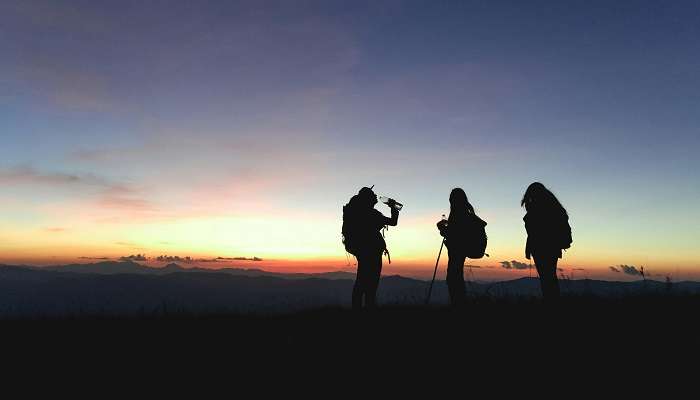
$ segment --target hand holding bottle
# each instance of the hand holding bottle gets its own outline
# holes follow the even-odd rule
[[[436,225],[439,230],[441,235],[444,236],[445,236],[446,230],[448,225],[448,221],[445,215],[443,213],[442,218]]]
[[[385,196],[379,196],[379,201],[398,211],[402,210],[403,205],[395,200],[391,198],[389,198]]]

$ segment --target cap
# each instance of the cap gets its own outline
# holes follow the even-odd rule
[[[373,187],[375,185],[372,185],[372,187],[362,187],[358,193],[358,195],[361,197],[369,197],[376,196],[372,189]]]

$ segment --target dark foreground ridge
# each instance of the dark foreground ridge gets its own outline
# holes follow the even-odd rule
[[[0,322],[5,338],[34,352],[59,353],[73,357],[121,357],[125,354],[148,354],[161,362],[167,357],[236,363],[244,356],[264,361],[268,355],[292,354],[297,357],[320,355],[336,362],[347,362],[346,357],[360,357],[364,354],[376,354],[393,362],[397,356],[412,358],[427,354],[436,359],[455,357],[479,367],[490,365],[501,368],[508,359],[534,366],[546,359],[559,363],[578,363],[590,358],[595,362],[604,362],[605,357],[622,357],[627,361],[640,355],[687,354],[696,346],[695,316],[700,302],[699,296],[666,297],[652,296],[636,296],[623,299],[606,299],[586,297],[565,297],[558,307],[548,307],[536,299],[516,301],[473,298],[463,310],[452,310],[442,307],[403,306],[385,307],[373,312],[355,312],[346,309],[328,308],[281,315],[197,314],[170,312],[158,315],[123,317],[84,317],[25,320]]]

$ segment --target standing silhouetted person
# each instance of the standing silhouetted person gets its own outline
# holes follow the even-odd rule
[[[483,257],[486,245],[485,222],[475,214],[473,206],[469,202],[466,194],[462,188],[456,188],[451,191],[449,198],[450,206],[450,213],[448,219],[440,221],[437,225],[441,235],[445,238],[445,244],[448,250],[448,264],[446,281],[450,299],[450,304],[454,307],[463,305],[465,296],[464,265],[466,257],[475,258]]]
[[[557,260],[562,257],[562,249],[569,248],[572,241],[571,236],[571,229],[568,222],[568,214],[555,195],[539,182],[535,182],[528,187],[522,199],[521,204],[527,211],[523,219],[528,236],[526,244],[525,254],[527,259],[533,257],[540,280],[543,298],[547,301],[554,301],[559,297],[560,293],[557,275]]]
[[[391,207],[391,218],[387,217],[373,207],[377,202],[377,197],[371,188],[363,187],[358,194],[352,197],[350,201],[343,209],[343,241],[348,252],[356,256],[358,263],[357,275],[352,294],[352,309],[360,309],[363,305],[363,299],[366,308],[376,308],[376,293],[378,288],[382,266],[382,253],[388,253],[385,241],[381,232],[384,227],[397,225],[399,213],[399,208],[393,199],[389,199],[387,204]]]

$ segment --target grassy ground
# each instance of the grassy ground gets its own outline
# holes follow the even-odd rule
[[[319,309],[292,314],[268,315],[194,314],[178,312],[167,312],[119,318],[87,315],[58,319],[18,319],[1,321],[0,325],[6,335],[15,334],[22,340],[28,340],[36,335],[52,340],[58,338],[71,342],[110,340],[137,345],[147,342],[152,344],[186,342],[206,346],[213,343],[232,344],[245,344],[243,351],[256,346],[277,350],[306,345],[317,350],[331,345],[337,348],[423,346],[430,342],[458,341],[466,346],[482,343],[508,347],[513,344],[536,345],[549,342],[564,346],[580,346],[586,343],[628,342],[679,340],[694,332],[700,305],[700,296],[660,296],[656,295],[609,299],[590,297],[564,297],[555,305],[544,304],[537,298],[505,298],[471,297],[462,309],[440,307],[386,306],[374,311],[355,312],[338,308]]]
[[[297,387],[293,393],[302,393],[321,382],[318,373],[331,376],[349,387],[370,382],[411,390],[415,382],[406,376],[422,375],[420,383],[450,387],[485,386],[492,392],[506,389],[513,376],[525,382],[522,390],[538,390],[543,373],[551,374],[548,384],[565,378],[570,388],[592,381],[618,385],[620,375],[656,375],[649,370],[672,370],[694,364],[699,355],[697,319],[700,297],[639,296],[613,300],[588,297],[566,297],[557,305],[547,305],[534,298],[495,299],[475,296],[461,309],[430,307],[385,306],[373,312],[355,312],[345,309],[320,309],[289,315],[250,315],[165,313],[122,318],[91,316],[57,319],[5,320],[1,322],[4,364],[24,374],[42,372],[109,381],[109,388],[116,382],[172,385],[196,379],[200,382],[216,379],[231,391],[249,377],[266,381],[264,387],[276,388],[279,376],[294,376]],[[344,392],[344,386],[338,386],[332,394]],[[210,383],[197,383],[198,391]],[[424,374],[433,374],[431,382]]]

